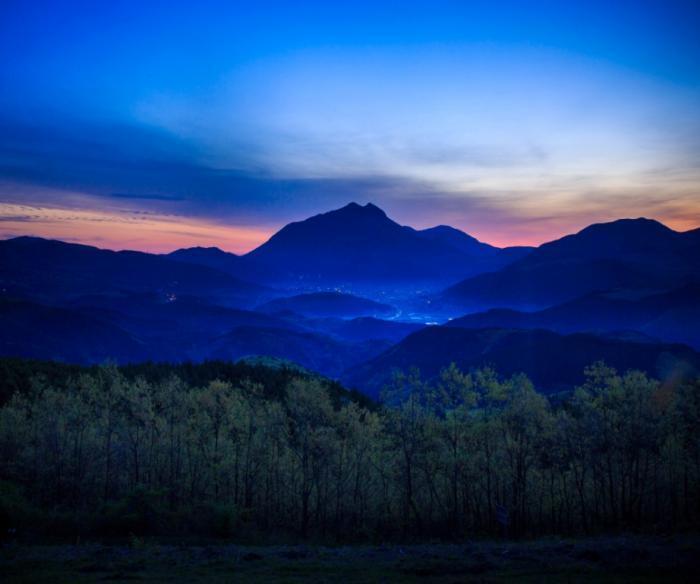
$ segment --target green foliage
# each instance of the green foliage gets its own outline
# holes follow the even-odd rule
[[[698,527],[700,472],[700,382],[676,387],[663,386],[639,372],[619,373],[599,362],[586,370],[586,382],[568,398],[553,405],[521,374],[504,380],[491,370],[461,372],[452,364],[431,384],[414,371],[396,374],[384,393],[385,405],[368,407],[338,386],[304,372],[253,364],[157,365],[75,368],[7,360],[1,362],[13,391],[0,409],[0,522],[3,532],[117,536],[139,541],[146,535],[202,535],[252,541],[299,536],[337,541],[383,540],[389,538],[454,538],[501,533],[504,509],[510,536]]]

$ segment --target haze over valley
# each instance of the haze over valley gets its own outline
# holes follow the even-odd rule
[[[374,204],[351,204],[286,226],[261,246],[240,257],[213,247],[181,249],[162,255],[126,251],[118,252],[39,238],[21,237],[0,242],[0,286],[2,290],[2,354],[85,364],[107,362],[235,360],[251,356],[283,359],[377,396],[381,386],[376,375],[387,381],[394,370],[415,366],[431,375],[453,362],[467,369],[494,365],[500,370],[539,376],[536,356],[541,355],[551,370],[541,388],[550,392],[571,389],[581,381],[582,368],[601,359],[620,369],[639,368],[661,378],[691,377],[698,371],[700,343],[700,230],[677,232],[652,219],[624,219],[594,226],[537,247],[496,248],[448,225],[422,230],[399,225]],[[578,359],[575,366],[561,359],[550,360],[553,345]],[[457,335],[459,329],[476,329],[482,337],[474,344],[466,331]],[[558,376],[558,367],[570,373]]]

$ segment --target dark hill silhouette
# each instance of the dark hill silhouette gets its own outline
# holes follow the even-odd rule
[[[345,343],[319,333],[292,331],[284,329],[242,326],[234,329],[228,333],[212,341],[207,348],[207,358],[233,360],[251,356],[265,356],[286,359],[314,371],[330,377],[338,377],[342,371],[378,354],[388,347],[390,343],[379,341],[360,343]]]
[[[420,236],[426,239],[439,242],[453,247],[465,253],[477,256],[486,256],[495,255],[500,251],[498,248],[482,242],[470,235],[458,229],[445,225],[438,225],[438,226],[416,231]]]
[[[415,366],[427,377],[433,377],[444,367],[453,362],[464,370],[492,365],[500,374],[507,375],[523,372],[531,378],[540,391],[553,392],[569,389],[583,382],[583,369],[597,360],[603,360],[619,370],[639,369],[663,380],[692,377],[700,371],[700,354],[684,345],[636,342],[601,337],[588,334],[563,335],[542,330],[472,329],[433,326],[413,334],[375,358],[347,372],[343,379],[345,384],[376,396],[389,379],[395,369],[407,370]]]
[[[349,320],[333,318],[314,320],[308,323],[311,328],[347,341],[356,342],[371,340],[383,340],[395,343],[412,333],[422,329],[425,325],[414,323],[384,320],[372,317],[360,317]]]
[[[526,256],[535,248],[526,246],[517,246],[502,248],[498,248],[482,242],[470,235],[458,229],[443,224],[435,227],[417,231],[421,237],[451,246],[470,257],[476,270],[485,272],[497,270]]]
[[[177,294],[191,294],[216,300],[229,305],[244,305],[252,303],[264,293],[264,289],[257,285],[245,282],[212,268],[173,261],[161,256],[133,251],[114,252],[89,246],[31,237],[21,237],[0,241],[0,288],[4,288],[8,295],[27,297],[52,302],[89,294],[102,294],[117,291],[144,292],[169,292]]]
[[[537,309],[568,301],[592,292],[619,289],[665,289],[698,280],[700,265],[700,238],[692,232],[676,232],[655,221],[644,219],[625,219],[608,223],[593,225],[577,233],[543,245],[526,256],[497,272],[475,276],[448,288],[441,296],[442,301],[471,311],[492,307],[503,307]]]
[[[258,284],[264,286],[268,283],[278,280],[273,270],[268,266],[259,265],[253,261],[245,261],[243,257],[216,247],[194,247],[179,249],[163,256],[168,259],[183,263],[205,266],[222,272],[241,280]]]
[[[72,311],[59,308],[48,307],[24,300],[0,298],[0,354],[9,356],[45,359],[84,364],[99,363],[110,360],[122,363],[147,360],[153,357],[149,347],[115,325]]]
[[[199,298],[190,296],[176,296],[153,293],[142,293],[138,294],[120,294],[84,296],[74,300],[68,306],[72,309],[115,324],[131,333],[147,338],[166,338],[177,346],[190,344],[194,341],[206,339],[225,333],[235,327],[244,325],[295,329],[300,327],[292,323],[267,314],[246,310],[225,307],[209,303]]]
[[[494,309],[484,312],[467,315],[450,321],[446,326],[468,328],[481,328],[490,327],[530,329],[542,328],[564,333],[588,331],[593,332],[610,332],[634,330],[666,342],[684,343],[700,350],[700,285],[695,284],[658,294],[630,298],[615,293],[593,293],[566,303],[535,312],[523,312],[510,309]]]
[[[259,313],[204,306],[198,311],[185,310],[184,322],[176,317],[178,308],[169,303],[158,306],[150,299],[138,299],[131,297],[129,307],[107,301],[107,308],[99,308],[97,298],[88,299],[74,310],[46,306],[24,300],[0,298],[0,355],[54,360],[78,364],[90,364],[111,361],[118,363],[135,363],[149,361],[182,362],[198,362],[213,358],[235,360],[245,356],[256,355],[287,359],[320,373],[336,376],[348,367],[372,357],[391,346],[387,340],[375,339],[348,340],[314,331],[304,330],[291,323]]]
[[[289,311],[305,316],[320,317],[335,317],[348,318],[362,316],[388,316],[396,311],[392,306],[349,294],[334,292],[319,292],[274,299],[258,307],[259,311],[270,313],[277,313]]]
[[[530,259],[529,263],[562,259],[566,260],[574,256],[580,259],[607,258],[648,258],[647,254],[663,254],[682,251],[688,244],[687,234],[674,231],[658,221],[645,218],[621,219],[607,223],[593,224],[578,232],[544,244],[539,247],[535,256]]]
[[[226,252],[217,247],[191,247],[176,250],[164,256],[169,259],[181,262],[206,266],[237,277],[242,272],[241,260],[240,256],[229,252]]]

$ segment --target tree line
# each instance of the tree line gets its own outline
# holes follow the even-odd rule
[[[253,541],[299,537],[328,541],[369,541],[506,535],[520,537],[547,534],[585,534],[625,530],[662,531],[698,528],[700,515],[700,382],[666,386],[638,371],[620,373],[600,362],[586,369],[585,383],[553,405],[523,374],[504,379],[491,369],[463,372],[452,364],[434,380],[424,380],[416,370],[397,374],[384,392],[382,406],[361,403],[319,378],[288,371],[276,392],[250,378],[214,379],[198,385],[175,375],[135,376],[113,365],[73,371],[58,383],[45,375],[35,377],[0,407],[0,520],[5,528],[62,535],[214,535]]]

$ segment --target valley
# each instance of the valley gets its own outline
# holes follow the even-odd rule
[[[536,248],[495,248],[447,225],[420,231],[394,222],[377,206],[352,204],[284,227],[267,242],[245,255],[234,255],[215,248],[181,249],[166,255],[111,251],[37,238],[17,238],[0,242],[0,354],[78,363],[162,361],[171,363],[262,356],[288,360],[375,396],[397,368],[419,367],[433,374],[453,361],[467,369],[492,365],[508,373],[526,372],[547,392],[573,389],[583,368],[601,359],[620,369],[641,368],[654,376],[690,378],[698,371],[700,340],[700,238],[698,230],[680,233],[649,219],[620,220],[596,225]],[[540,374],[536,360],[550,355],[555,346],[576,357],[574,364],[558,359],[560,369],[576,375]]]

